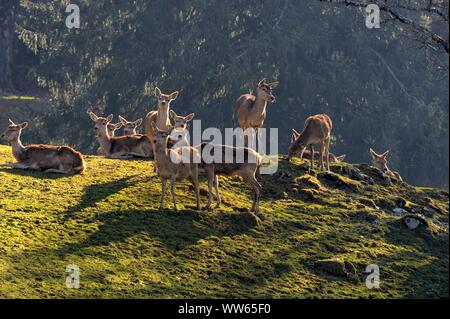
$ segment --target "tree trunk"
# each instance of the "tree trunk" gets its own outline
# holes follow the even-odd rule
[[[13,54],[14,50],[15,34],[16,1],[12,0],[7,0],[0,3],[0,92],[10,92],[14,90],[14,86],[12,80]]]

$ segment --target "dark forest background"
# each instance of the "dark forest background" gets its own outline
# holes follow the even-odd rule
[[[349,162],[369,162],[368,148],[372,147],[379,152],[391,149],[390,164],[411,184],[448,187],[449,167],[448,17],[435,10],[404,10],[399,12],[415,22],[409,25],[387,10],[382,11],[380,29],[368,29],[365,25],[365,11],[363,7],[328,3],[334,1],[260,0],[170,0],[98,1],[90,0],[68,1],[24,1],[0,0],[0,91],[3,95],[25,93],[37,96],[47,103],[36,114],[13,109],[0,110],[0,125],[5,128],[8,117],[30,121],[31,127],[24,132],[24,142],[65,143],[91,153],[96,147],[91,121],[85,112],[91,109],[100,114],[121,114],[132,120],[142,117],[156,106],[153,87],[158,86],[165,92],[178,90],[182,93],[172,107],[180,114],[195,112],[203,127],[214,126],[221,128],[235,126],[232,117],[233,103],[240,94],[254,90],[257,82],[264,77],[282,83],[276,91],[277,103],[269,106],[266,127],[279,127],[280,151],[286,153],[292,128],[301,129],[306,116],[323,112],[329,114],[334,122],[332,151],[338,155],[346,153]],[[65,7],[71,2],[78,4],[81,10],[81,28],[67,29]],[[408,1],[420,7],[426,3],[435,3],[438,9],[448,7],[448,1]],[[428,33],[443,34],[447,44],[425,38]]]

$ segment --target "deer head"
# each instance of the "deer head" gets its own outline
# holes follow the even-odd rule
[[[288,155],[287,160],[290,160],[291,158],[300,154],[300,157],[302,157],[303,153],[305,150],[307,145],[303,143],[303,141],[301,138],[301,134],[294,129],[292,129],[291,143],[288,150]]]
[[[174,123],[174,129],[183,130],[187,130],[190,128],[189,127],[188,123],[194,118],[195,114],[193,113],[183,117],[178,115],[172,110],[170,110],[170,116]]]
[[[372,159],[372,166],[384,172],[388,171],[387,162],[387,155],[388,155],[390,151],[389,150],[385,152],[382,154],[378,154],[371,148],[370,147],[369,154],[371,155]]]
[[[15,141],[19,141],[22,130],[26,128],[28,125],[27,121],[20,124],[15,124],[10,118],[9,121],[9,125],[7,129],[2,133],[0,137],[10,143],[14,142]]]
[[[257,92],[257,96],[260,97],[265,101],[273,103],[276,102],[276,98],[273,94],[273,89],[275,89],[279,84],[279,82],[267,83],[265,78],[258,83]]]
[[[106,117],[99,117],[95,114],[92,112],[89,113],[89,114],[92,120],[95,123],[94,130],[95,131],[97,136],[100,134],[109,134],[107,128],[113,118],[113,114],[111,114],[105,118]]]
[[[159,130],[154,122],[151,123],[151,124],[154,134],[154,138],[153,143],[154,143],[156,147],[162,147],[166,148],[168,139],[170,135],[170,131],[167,131]]]
[[[120,122],[123,126],[124,130],[123,129],[124,135],[136,135],[137,133],[137,128],[142,124],[143,120],[142,118],[139,119],[135,121],[131,122],[127,120],[123,117],[119,115],[119,118]]]
[[[158,108],[167,109],[170,105],[170,103],[176,99],[178,97],[179,93],[180,92],[176,91],[170,94],[163,94],[159,88],[157,86],[155,89],[155,95],[158,99]]]

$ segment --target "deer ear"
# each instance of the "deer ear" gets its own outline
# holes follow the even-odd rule
[[[143,120],[144,119],[140,118],[134,122],[134,126],[136,127],[140,126],[143,122]]]
[[[335,158],[340,162],[344,161],[344,160],[346,157],[345,153],[344,155],[342,155]]]
[[[123,125],[123,123],[121,122],[117,123],[114,125],[115,130],[116,129],[120,129]]]
[[[157,98],[159,98],[162,94],[161,90],[157,87],[155,87],[155,91],[154,93]]]
[[[258,84],[258,87],[262,87],[266,82],[266,78],[262,79]]]
[[[175,110],[174,112],[171,108],[170,112],[170,116],[172,119],[176,119],[174,118],[178,115],[175,113]]]
[[[268,84],[271,89],[274,89],[279,86],[279,82],[278,81]]]
[[[92,112],[89,112],[90,117],[95,123],[98,119],[98,116]]]
[[[120,115],[119,114],[119,119],[120,123],[125,124],[127,123],[127,120]]]
[[[111,122],[113,119],[113,114],[111,114],[107,116],[106,120],[109,122]]]
[[[177,91],[174,92],[170,94],[170,99],[173,100],[177,99],[177,98],[179,94],[179,92]]]
[[[14,125],[16,125],[10,118],[9,120],[9,124],[16,126]]]
[[[20,124],[19,123],[19,127],[22,129],[24,129],[28,126],[28,122],[24,122]]]
[[[390,150],[387,150],[386,152],[380,155],[380,157],[386,158],[387,156],[390,152]]]
[[[194,118],[195,114],[196,113],[193,113],[189,114],[189,115],[185,117],[185,119],[188,123],[190,121]]]
[[[369,150],[369,155],[370,155],[374,158],[378,157],[378,153],[377,155],[374,150],[371,148]]]
[[[300,135],[301,134],[294,129],[292,129],[293,136],[295,136],[295,138],[298,138]]]

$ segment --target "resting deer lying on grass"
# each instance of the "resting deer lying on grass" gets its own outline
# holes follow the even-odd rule
[[[261,157],[255,150],[245,147],[241,148],[223,145],[215,145],[205,142],[201,144],[202,160],[201,168],[207,172],[209,196],[207,207],[210,208],[212,203],[212,185],[214,184],[216,195],[216,208],[220,207],[221,203],[219,188],[218,175],[229,176],[241,176],[243,180],[254,192],[253,202],[251,212],[253,212],[263,221],[265,216],[261,214],[259,210],[259,200],[262,189],[262,187],[256,178],[256,172],[261,163]],[[228,163],[225,161],[227,154],[232,154],[232,162]],[[221,158],[220,162],[215,161],[214,158]],[[211,158],[205,159],[205,154]],[[216,155],[222,153],[220,157]]]
[[[20,139],[22,130],[28,126],[27,122],[16,124],[11,120],[9,120],[9,125],[5,132],[0,137],[9,142],[12,147],[13,154],[17,161],[17,163],[8,163],[0,165],[19,169],[42,170],[46,173],[75,174],[82,173],[85,169],[85,163],[82,154],[69,147],[64,146],[34,145],[23,146]]]
[[[371,155],[372,159],[372,166],[380,170],[381,171],[390,178],[396,180],[394,181],[403,182],[403,180],[399,173],[396,171],[390,170],[387,165],[387,155],[388,155],[390,151],[389,150],[382,154],[378,154],[371,148],[370,147],[369,154]]]
[[[170,110],[170,117],[174,123],[173,128],[171,134],[171,141],[176,147],[185,146],[190,146],[189,138],[189,122],[194,118],[195,114],[193,113],[183,117],[178,115],[172,110]]]
[[[147,158],[151,155],[151,144],[147,136],[143,135],[137,135],[114,137],[109,135],[107,129],[108,124],[112,121],[114,115],[110,114],[107,118],[99,117],[92,112],[90,112],[90,117],[95,123],[95,127],[96,135],[101,147],[105,150],[106,157],[120,159],[129,159],[134,157]]]
[[[170,179],[171,185],[171,193],[173,202],[174,210],[177,210],[175,195],[175,185],[176,181],[180,181],[188,178],[194,187],[196,195],[196,205],[198,210],[200,210],[200,200],[198,176],[199,164],[201,160],[199,151],[191,147],[183,147],[172,149],[167,148],[167,143],[170,135],[170,131],[163,131],[158,129],[155,123],[152,124],[152,129],[155,135],[153,141],[155,148],[154,158],[157,169],[162,182],[162,193],[160,206],[160,210],[162,210],[164,206],[164,200],[166,189],[167,180]]]
[[[109,136],[113,137],[116,136],[116,132],[122,127],[122,124],[120,122],[116,124],[110,123],[108,124],[107,128]],[[101,146],[97,149],[97,155],[102,156],[106,156],[106,153]]]
[[[152,144],[152,151],[154,151],[154,143],[153,143],[155,132],[153,128],[153,122],[160,131],[168,131],[172,128],[169,114],[170,106],[171,102],[175,100],[179,95],[178,90],[168,95],[162,93],[160,89],[157,86],[155,89],[155,95],[158,99],[158,108],[156,111],[152,111],[148,113],[145,119],[145,133],[149,138]]]
[[[332,121],[326,114],[321,114],[312,116],[306,119],[303,131],[299,133],[293,129],[293,134],[290,147],[289,148],[289,153],[287,159],[290,160],[294,155],[300,154],[299,158],[302,158],[307,147],[310,146],[311,161],[310,170],[314,169],[314,145],[320,145],[319,159],[320,165],[320,170],[329,170],[329,148],[331,139]],[[324,157],[326,163],[324,165]]]
[[[123,124],[123,132],[125,136],[128,135],[137,135],[137,128],[141,125],[143,121],[141,117],[140,119],[131,122],[119,115],[119,119],[122,126]]]

